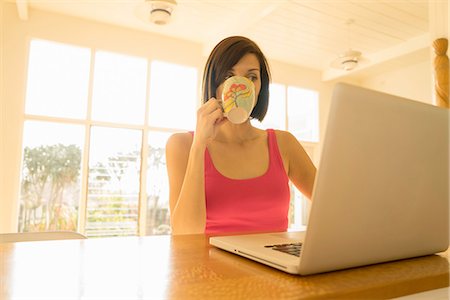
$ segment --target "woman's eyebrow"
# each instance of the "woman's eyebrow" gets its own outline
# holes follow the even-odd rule
[[[253,68],[248,70],[247,71],[247,72],[260,71],[259,68]],[[235,72],[235,69],[233,68],[228,71],[229,72]]]

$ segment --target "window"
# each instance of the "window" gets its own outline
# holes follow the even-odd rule
[[[170,233],[169,218],[169,185],[166,166],[165,155],[165,146],[170,134],[168,133],[153,131],[148,132],[148,141],[147,170],[147,211],[146,232],[148,235],[155,234],[165,234]]]
[[[197,102],[197,68],[116,53],[33,39],[30,44],[23,142],[23,155],[20,202],[19,231],[64,230],[78,230],[91,237],[145,234],[165,234],[170,232],[168,201],[168,187],[165,162],[165,145],[168,138],[176,130],[190,130],[194,128]]]
[[[103,121],[130,124],[143,124],[145,115],[146,80],[147,78],[147,62],[145,58],[140,58],[101,51],[97,51],[95,58],[94,78],[92,102],[92,119],[98,121]]]
[[[28,74],[26,97],[26,104],[25,113],[35,115],[82,119],[86,117],[88,95],[88,91],[90,60],[90,51],[88,49],[46,41],[38,40],[32,40],[30,44]]]
[[[262,128],[271,128],[291,131],[302,144],[305,150],[314,162],[314,155],[319,139],[319,125],[318,92],[293,86],[287,86],[280,84],[274,83],[270,85],[270,98],[268,112],[263,122],[253,121],[253,125]],[[302,229],[307,223],[309,207],[309,200],[306,198],[291,184],[291,202],[289,215],[290,219],[289,223],[291,228]]]
[[[24,125],[23,148],[23,159],[19,216],[19,231],[40,231],[64,229],[73,230],[77,229],[81,184],[81,167],[84,131],[82,126],[74,124],[68,124],[27,120]]]
[[[283,85],[274,83],[270,85],[270,91],[269,89],[270,98],[268,110],[266,115],[262,123],[265,128],[269,128],[285,130],[286,128],[286,99],[285,86]]]
[[[299,140],[309,142],[319,142],[319,122],[318,118],[319,114],[318,103],[318,93],[315,91],[290,86],[288,87],[287,110],[288,128]]]
[[[197,100],[197,69],[158,61],[153,61],[151,67],[150,100],[149,119],[150,125],[159,127],[187,129],[194,129],[195,125],[196,108],[195,104]]]
[[[89,236],[103,236],[134,235],[138,234],[138,218],[140,175],[140,165],[142,134],[141,130],[114,128],[91,126],[89,160],[89,176],[85,234]]]

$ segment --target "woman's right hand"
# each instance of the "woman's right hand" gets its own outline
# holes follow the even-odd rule
[[[219,125],[222,124],[225,119],[220,101],[214,98],[211,98],[197,110],[197,121],[193,144],[207,147],[206,146],[210,141],[214,139]]]

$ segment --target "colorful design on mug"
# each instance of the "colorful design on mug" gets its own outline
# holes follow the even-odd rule
[[[240,83],[233,83],[229,88],[224,94],[224,99],[223,97],[224,105],[224,111],[229,112],[232,108],[237,107],[242,107],[248,111],[248,110],[252,109],[252,102],[251,98],[253,94],[251,90],[247,85]]]
[[[231,123],[240,124],[246,121],[249,117],[252,111],[256,101],[255,96],[255,87],[252,81],[245,77],[237,76],[232,76],[225,81],[223,85],[222,96],[222,102],[224,114],[228,119]]]

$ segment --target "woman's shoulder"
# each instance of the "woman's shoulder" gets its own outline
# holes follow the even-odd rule
[[[167,141],[166,148],[172,148],[180,150],[183,149],[190,149],[193,139],[193,134],[190,132],[185,132],[181,133],[175,133],[171,135]]]
[[[276,137],[278,147],[283,156],[290,156],[290,154],[299,150],[300,148],[303,149],[303,147],[298,140],[293,134],[288,131],[280,130],[274,130]]]
[[[287,145],[285,144],[290,144],[294,142],[297,142],[297,140],[293,134],[288,131],[283,130],[273,129],[273,130],[275,133],[277,140],[278,144]]]

